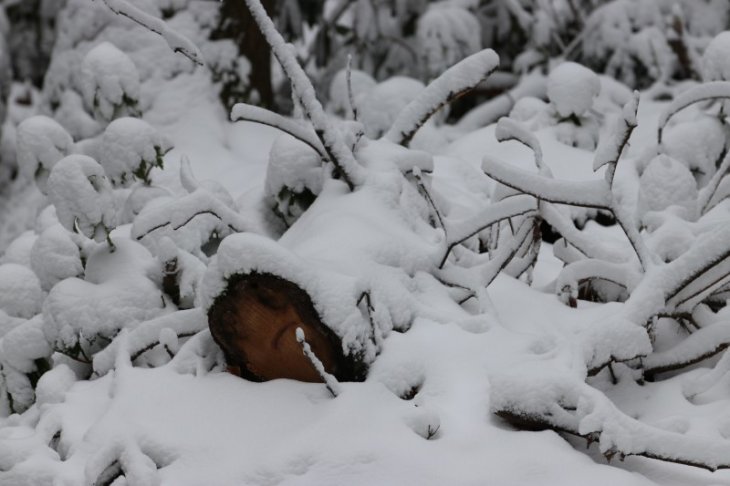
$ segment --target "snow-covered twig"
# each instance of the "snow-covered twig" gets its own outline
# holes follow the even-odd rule
[[[665,267],[665,271],[668,278],[664,285],[664,294],[668,306],[673,309],[691,308],[720,287],[727,283],[730,278],[730,251],[727,242],[730,237],[730,228],[722,224],[709,234],[705,235],[690,249]]]
[[[547,82],[545,76],[537,70],[527,75],[522,77],[517,85],[508,91],[476,107],[463,116],[455,126],[465,132],[475,130],[495,122],[501,117],[507,115],[519,99],[529,96],[539,98],[545,98],[547,91]]]
[[[495,133],[496,139],[501,142],[511,140],[516,140],[529,148],[533,151],[535,159],[535,163],[541,175],[548,177],[552,177],[552,173],[549,168],[545,163],[543,159],[543,154],[541,144],[535,135],[527,129],[525,125],[517,121],[507,117],[503,117],[498,121]]]
[[[301,125],[295,121],[263,108],[243,103],[238,103],[231,109],[231,121],[235,122],[242,121],[248,121],[276,128],[285,133],[308,145],[318,153],[322,159],[330,160],[320,140],[314,132],[310,129]]]
[[[352,55],[348,54],[346,70],[346,84],[347,88],[348,100],[350,107],[353,114],[353,119],[358,122],[358,110],[355,102],[353,90],[352,85]]]
[[[427,86],[422,92],[401,111],[384,138],[407,147],[414,135],[434,113],[455,99],[471,90],[490,75],[499,66],[499,58],[493,50],[486,49],[464,59],[450,68]]]
[[[446,228],[444,218],[433,197],[429,188],[423,178],[423,174],[420,169],[414,168],[413,175],[416,180],[416,184],[420,192],[428,204],[430,206],[435,218],[435,223],[446,232]]]
[[[204,65],[204,60],[201,52],[190,40],[180,34],[169,28],[164,21],[148,14],[125,0],[102,0],[107,6],[111,10],[116,14],[124,16],[128,18],[147,29],[163,37],[170,48],[175,52],[179,52],[195,63],[202,66]]]
[[[327,372],[322,362],[311,349],[310,345],[307,343],[304,332],[301,327],[297,327],[296,332],[296,338],[298,343],[302,346],[303,354],[307,357],[323,380],[328,391],[336,398],[340,393],[340,384],[334,376]]]
[[[510,166],[486,154],[483,159],[482,168],[485,173],[494,180],[519,191],[533,196],[538,199],[556,203],[566,204],[576,206],[598,208],[610,210],[612,206],[612,195],[604,180],[578,181],[557,180]]]
[[[632,272],[633,268],[625,263],[618,263],[597,259],[585,259],[568,264],[561,270],[556,283],[556,288],[562,293],[569,289],[572,295],[577,294],[578,288],[581,283],[592,280],[602,280],[613,284],[627,290],[633,288],[635,282],[639,277],[636,272]]]
[[[631,99],[623,106],[622,116],[617,122],[615,128],[610,132],[606,138],[602,139],[597,148],[593,164],[593,170],[595,171],[605,165],[609,165],[606,171],[605,178],[611,188],[613,185],[613,181],[618,161],[624,148],[627,144],[633,132],[637,125],[637,115],[639,99],[639,92],[635,91]]]
[[[127,339],[123,343],[116,339],[104,349],[93,356],[93,367],[95,376],[102,376],[109,372],[114,366],[114,359],[120,346],[126,347],[126,352],[132,362],[151,349],[160,344],[160,337],[163,330],[170,329],[180,338],[189,337],[207,328],[207,317],[201,309],[197,308],[172,313],[144,322],[128,333]]]
[[[664,351],[651,354],[643,359],[643,371],[645,376],[650,377],[663,372],[681,369],[702,361],[726,350],[730,345],[730,322],[722,321],[702,328],[693,333],[673,347]]]
[[[351,150],[345,143],[342,137],[331,123],[317,97],[312,83],[298,62],[293,51],[277,30],[273,22],[259,0],[245,0],[247,6],[287,77],[290,81],[294,94],[302,106],[306,117],[310,120],[317,136],[321,141],[326,152],[342,178],[352,191],[362,180],[362,168],[357,163]]]
[[[559,208],[550,203],[543,203],[540,207],[540,213],[542,218],[552,227],[569,243],[584,255],[589,258],[599,259],[614,262],[618,262],[625,260],[625,256],[620,252],[606,245],[600,240],[593,238],[588,234],[577,229],[575,225],[568,215],[564,215]]]
[[[446,222],[447,246],[443,257],[439,265],[439,269],[443,267],[452,249],[466,240],[494,224],[509,218],[526,214],[537,210],[537,205],[535,200],[532,196],[526,195],[517,195],[505,199],[492,205],[475,215],[465,220],[453,223]]]
[[[658,122],[658,143],[662,142],[663,131],[667,123],[676,113],[693,104],[704,101],[722,99],[730,99],[730,81],[714,81],[701,84],[694,87],[683,92],[674,99],[660,116]]]
[[[730,152],[728,152],[723,159],[721,164],[705,187],[700,190],[697,201],[697,207],[699,208],[700,214],[704,214],[717,204],[717,201],[713,201],[721,182],[730,170]],[[713,202],[716,204],[711,204]]]
[[[528,243],[536,223],[535,218],[526,217],[518,229],[509,245],[501,245],[494,258],[489,261],[480,271],[481,285],[485,287],[489,286],[494,280],[513,260],[521,248]],[[520,277],[517,274],[515,278]]]
[[[604,394],[581,382],[571,382],[561,377],[543,377],[541,384],[537,386],[529,373],[521,377],[512,375],[508,376],[491,377],[492,412],[516,427],[527,430],[542,430],[549,429],[583,437],[590,443],[597,442],[602,453],[609,460],[617,455],[622,459],[626,456],[634,455],[701,468],[711,471],[730,468],[730,442],[670,432],[647,425],[626,415],[615,407]]]

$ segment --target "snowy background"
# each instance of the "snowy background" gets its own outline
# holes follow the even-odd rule
[[[6,102],[0,150],[0,485],[300,485],[379,484],[730,485],[730,345],[730,177],[730,135],[725,115],[730,85],[730,8],[723,2],[647,0],[358,1],[280,2],[275,19],[283,41],[256,0],[246,0],[274,53],[271,99],[253,87],[257,65],[243,55],[224,20],[236,7],[203,0],[3,1],[0,83]],[[234,275],[266,272],[294,282],[310,296],[322,322],[340,339],[344,354],[368,370],[363,382],[304,383],[281,378],[258,384],[227,373],[224,355],[209,332],[207,313]]]

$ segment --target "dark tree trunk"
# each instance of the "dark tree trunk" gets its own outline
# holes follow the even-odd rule
[[[251,66],[248,85],[243,93],[233,82],[227,81],[223,84],[221,98],[225,105],[230,108],[234,103],[241,101],[253,101],[258,105],[271,109],[275,109],[271,73],[271,50],[247,8],[243,0],[222,0],[220,11],[220,19],[217,27],[211,35],[211,39],[230,39],[234,41],[241,55],[247,58]],[[270,15],[274,15],[275,0],[262,0],[262,4]],[[243,99],[236,99],[243,95]]]

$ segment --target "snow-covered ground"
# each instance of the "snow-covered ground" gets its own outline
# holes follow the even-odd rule
[[[730,273],[728,205],[712,199],[729,163],[725,125],[694,106],[673,117],[661,148],[655,142],[669,105],[647,92],[638,100],[624,85],[569,61],[531,79],[550,99],[521,98],[507,121],[472,130],[431,119],[416,133],[426,114],[486,77],[500,64],[494,52],[467,45],[468,56],[428,86],[400,76],[379,83],[359,70],[353,79],[361,93],[336,92],[325,114],[290,51],[270,25],[265,33],[283,62],[311,124],[289,121],[305,143],[282,137],[276,129],[245,121],[231,123],[206,70],[167,50],[169,45],[195,61],[203,54],[159,20],[118,0],[105,0],[106,6],[158,28],[162,36],[106,18],[109,42],[85,45],[69,20],[56,52],[73,55],[49,70],[60,100],[55,118],[35,117],[16,127],[22,179],[10,189],[0,246],[27,228],[0,257],[0,486],[375,485],[730,485],[730,474],[630,455],[646,455],[713,468],[730,462],[730,353],[693,361],[713,344],[730,344],[727,307],[695,304],[726,287]],[[342,343],[343,353],[369,367],[365,381],[318,384],[279,379],[257,384],[226,372],[223,356],[208,328],[208,314],[232,275],[269,272],[298,286],[310,296],[321,320]],[[501,417],[510,414],[591,438],[591,444],[566,432],[517,430]],[[214,53],[192,12],[170,21]],[[629,132],[637,116],[638,124],[617,166],[607,141]],[[683,372],[649,381],[670,357],[693,362]],[[538,224],[544,219],[571,242],[541,243]],[[578,282],[600,281],[588,290],[615,303],[579,301]],[[730,95],[730,85],[717,81],[710,88],[686,89],[686,99],[703,99],[709,89]],[[458,9],[435,12],[456,25],[474,20]],[[329,115],[357,107],[365,127]],[[315,200],[304,213],[294,200],[305,188]],[[103,15],[72,0],[69,15]],[[233,117],[260,114],[251,106],[236,105]],[[620,223],[605,227],[591,219],[609,213]],[[439,32],[425,30],[423,41],[435,41]],[[76,74],[82,92],[67,89]],[[302,328],[295,337],[309,351]]]
[[[192,369],[182,356],[159,368],[145,369],[118,362],[115,370],[97,379],[73,384],[57,368],[39,387],[39,402],[23,415],[0,419],[0,481],[3,485],[84,484],[118,459],[127,476],[126,485],[208,485],[447,485],[709,485],[730,484],[730,473],[705,471],[633,456],[609,465],[593,444],[586,453],[583,440],[566,441],[553,431],[517,431],[491,414],[491,376],[497,374],[572,369],[581,351],[574,343],[575,334],[614,315],[621,304],[580,303],[576,309],[563,305],[549,288],[562,264],[552,256],[550,245],[542,245],[532,287],[501,274],[487,290],[493,306],[492,317],[445,311],[438,317],[417,319],[406,333],[391,332],[365,383],[343,383],[340,395],[333,399],[324,385],[281,380],[254,384],[224,372]],[[262,190],[268,152],[277,132],[247,122],[231,124],[215,102],[207,79],[183,76],[161,95],[144,118],[171,139],[176,148],[165,157],[165,172],[155,172],[155,182],[172,187],[177,184],[180,156],[189,158],[196,178],[219,181],[242,206],[257,203]],[[628,376],[606,391],[620,409],[632,417],[669,431],[717,439],[730,437],[730,397],[726,378],[688,401],[683,389],[706,373],[701,368],[676,378],[639,386]],[[514,142],[497,143],[492,126],[472,133],[445,149],[437,161],[437,171],[467,171],[478,167],[484,152],[509,160],[530,160],[530,151]],[[550,136],[540,136],[546,158],[559,177],[578,180],[596,178],[591,169],[591,153],[561,144]],[[646,103],[631,152],[637,154],[662,106]],[[398,396],[416,386],[415,398]],[[620,240],[621,235],[612,229],[609,236]],[[536,375],[533,386],[542,386]]]

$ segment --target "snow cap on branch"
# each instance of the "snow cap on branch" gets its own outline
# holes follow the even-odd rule
[[[39,115],[27,119],[18,126],[17,133],[17,154],[20,171],[27,179],[35,179],[41,192],[46,192],[46,183],[52,167],[60,160],[71,153],[73,149],[73,140],[63,127],[54,120],[45,116]]]
[[[146,122],[140,119],[128,117],[123,117],[115,120],[108,125],[102,137],[100,146],[99,161],[112,184],[116,186],[127,186],[136,178],[142,181],[146,184],[150,184],[150,173],[153,167],[161,168],[163,164],[162,156],[172,148],[172,143]]]
[[[104,241],[115,226],[117,217],[114,198],[111,187],[102,167],[92,158],[82,155],[71,155],[56,163],[48,179],[48,192],[49,198],[56,209],[59,222],[69,231],[79,231],[83,234],[98,241]]]
[[[571,62],[564,62],[552,70],[548,78],[547,92],[549,100],[560,117],[583,116],[592,106],[601,89],[600,81],[597,75],[589,69],[579,64]]]
[[[82,91],[85,103],[107,121],[112,120],[122,111],[134,108],[139,98],[140,92],[140,81],[136,67],[130,58],[111,43],[103,42],[87,53],[83,61],[81,69]]]

